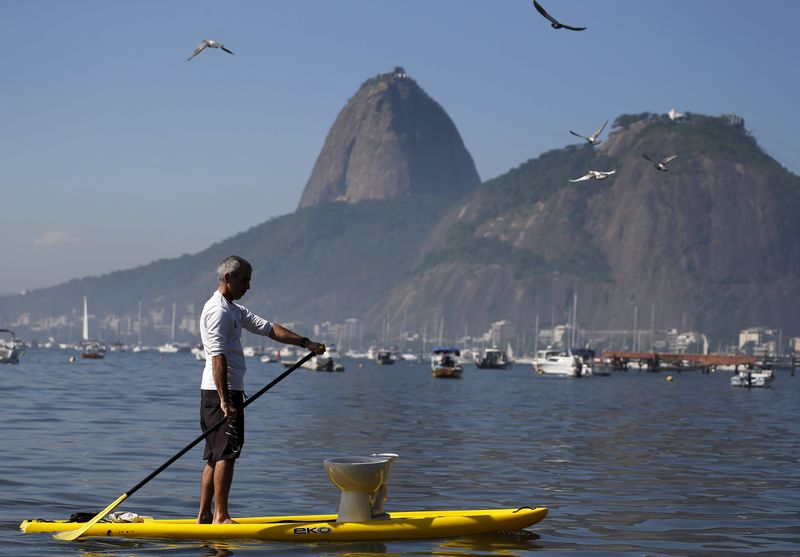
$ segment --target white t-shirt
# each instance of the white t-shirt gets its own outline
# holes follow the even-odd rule
[[[229,390],[244,390],[244,377],[246,369],[245,359],[241,344],[241,332],[242,328],[259,335],[268,335],[272,328],[272,323],[254,314],[239,304],[228,302],[219,291],[215,291],[211,298],[205,303],[200,319],[200,333],[206,360],[201,383],[201,390],[216,390],[212,369],[212,358],[217,355],[224,354],[227,361]]]

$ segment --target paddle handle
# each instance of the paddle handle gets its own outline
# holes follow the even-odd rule
[[[204,432],[145,478],[134,486],[133,488],[126,492],[125,496],[129,497],[190,450],[220,427],[227,422],[227,418],[223,418]],[[245,407],[254,401],[298,368],[315,355],[314,352],[310,352],[301,359],[248,399],[243,406]]]

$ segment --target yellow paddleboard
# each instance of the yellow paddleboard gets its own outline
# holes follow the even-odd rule
[[[336,522],[336,514],[234,518],[238,524],[195,524],[193,519],[160,520],[145,518],[143,522],[123,523],[99,522],[87,530],[85,536],[98,537],[102,536],[142,538],[193,539],[252,539],[295,542],[344,541],[369,541],[442,538],[464,536],[503,530],[515,530],[525,528],[541,521],[547,514],[547,508],[522,507],[502,509],[398,512],[390,513],[390,518],[361,522]],[[78,529],[85,523],[61,521],[25,520],[19,526],[24,533],[46,532],[53,533]]]

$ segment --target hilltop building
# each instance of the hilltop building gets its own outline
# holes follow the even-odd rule
[[[667,114],[671,121],[675,121],[680,119],[684,119],[686,115],[687,114],[679,112],[674,108],[672,108]]]
[[[734,127],[739,128],[744,128],[744,119],[739,115],[732,113],[727,114],[723,114],[721,117],[723,121]]]

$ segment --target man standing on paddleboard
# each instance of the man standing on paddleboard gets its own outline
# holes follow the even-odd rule
[[[234,301],[240,299],[250,287],[252,268],[250,263],[238,256],[228,256],[217,267],[218,288],[204,306],[200,320],[200,332],[206,359],[201,386],[201,425],[203,432],[226,417],[229,426],[219,428],[207,437],[203,458],[206,462],[202,472],[200,504],[197,523],[232,523],[228,508],[228,497],[232,481],[235,461],[240,455],[244,439],[244,378],[246,367],[241,341],[242,328],[282,343],[302,347],[320,355],[325,352],[324,344],[310,341],[278,324],[259,317]]]

